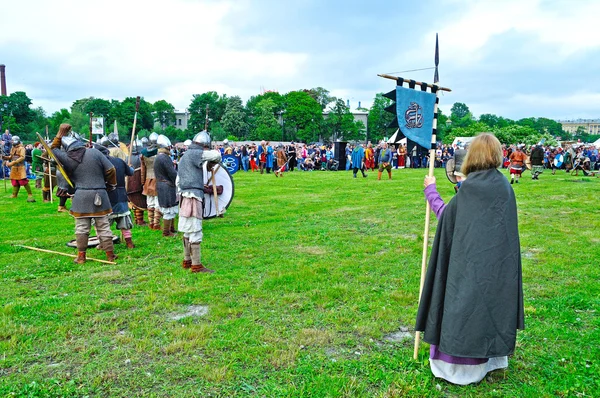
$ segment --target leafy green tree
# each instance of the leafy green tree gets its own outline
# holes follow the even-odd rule
[[[277,120],[274,112],[278,105],[271,98],[266,98],[256,104],[255,111],[255,129],[253,130],[248,138],[254,140],[274,140],[282,138],[282,129]]]
[[[165,128],[170,125],[174,124],[176,120],[175,110],[174,106],[165,100],[160,100],[153,103],[154,114],[154,118],[155,122],[161,126],[161,129],[166,131]]]
[[[53,113],[48,120],[49,124],[50,135],[54,136],[58,131],[60,124],[66,122],[70,122],[71,114],[68,110],[63,108],[59,111]]]
[[[337,100],[337,97],[331,96],[329,90],[321,87],[317,87],[307,90],[302,90],[307,93],[320,105],[323,110],[331,103]]]
[[[248,126],[247,119],[241,98],[238,96],[233,96],[228,99],[227,105],[221,123],[223,128],[228,134],[237,137],[238,139],[246,136],[248,132]]]
[[[299,140],[303,142],[314,142],[320,140],[320,127],[323,123],[323,117],[321,105],[307,93],[302,91],[293,91],[286,94],[286,109],[284,114],[285,124],[293,133],[293,137],[286,137],[289,139]]]
[[[206,106],[209,105],[208,118],[212,123],[221,121],[227,104],[227,97],[224,93],[220,98],[217,92],[212,91],[201,94],[194,94],[192,101],[188,109],[190,113],[190,118],[188,124],[190,130],[199,132],[205,129],[206,113]],[[209,130],[211,129],[209,124]]]
[[[110,101],[98,98],[92,98],[84,104],[84,113],[88,114],[91,112],[97,117],[104,117],[107,123],[112,110],[112,105]]]
[[[468,106],[463,103],[457,103],[459,102],[453,104],[451,111],[450,119],[451,119],[453,128],[466,128],[470,126],[470,125],[474,123],[473,116],[468,107]]]
[[[350,141],[349,140],[355,141],[365,137],[359,134],[359,125],[355,122],[354,117],[348,108],[341,99],[336,99],[335,104],[331,109],[325,120],[326,135],[333,141],[340,140]],[[365,124],[361,122],[363,129]]]
[[[373,142],[377,142],[387,135],[387,127],[393,120],[395,116],[392,113],[385,111],[385,108],[392,104],[392,101],[382,95],[384,93],[377,93],[367,116],[368,125],[367,130],[367,140]]]
[[[126,132],[124,142],[129,142],[131,131],[133,127],[133,123],[136,110],[136,97],[128,97],[123,100],[115,111],[115,113],[119,124],[123,126]],[[141,130],[146,130],[151,131],[154,125],[153,108],[152,104],[141,98],[140,101],[139,111],[137,115],[136,131],[138,135]]]

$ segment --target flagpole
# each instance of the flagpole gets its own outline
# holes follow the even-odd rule
[[[418,304],[420,302],[426,273],[429,236],[430,223],[431,207],[428,200],[426,204],[425,222],[423,238],[423,246],[420,281],[419,296]],[[428,176],[431,177],[434,175],[435,153],[436,135],[434,132],[431,139],[431,147],[429,151],[429,165]],[[413,358],[416,360],[418,356],[418,352],[420,341],[420,331],[416,331],[415,336],[414,351]],[[438,102],[437,91],[436,93],[436,101],[434,107],[434,115],[437,115],[438,111]],[[434,117],[432,129],[435,133],[437,131],[437,117]]]

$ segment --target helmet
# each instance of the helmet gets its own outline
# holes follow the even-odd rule
[[[156,143],[160,148],[167,148],[172,145],[169,139],[169,138],[162,134],[158,136]]]
[[[118,134],[113,132],[108,135],[108,139],[111,141],[109,142],[115,146],[118,146],[119,140]]]
[[[20,138],[19,136],[15,135],[13,137],[12,135],[11,142],[13,145],[17,145],[17,144],[21,143]]]
[[[106,147],[108,147],[110,145],[110,141],[108,137],[104,136],[103,137],[102,136],[98,142],[101,146]]]
[[[228,145],[229,143],[228,139],[224,139],[223,141],[223,145]]]
[[[148,146],[149,140],[147,137],[143,137],[141,140],[141,145],[145,147]]]
[[[61,138],[61,143],[65,151],[69,151],[70,149],[74,148],[74,144],[80,143],[79,142],[75,137],[71,136],[65,136]]]
[[[460,172],[465,158],[467,153],[467,151],[463,149],[456,149],[454,153],[455,172]]]
[[[149,140],[151,144],[156,144],[159,136],[156,132],[150,133]]]
[[[132,151],[137,152],[135,151],[139,151],[142,147],[143,145],[141,140],[137,139],[133,141],[132,146]]]
[[[203,146],[210,147],[212,141],[210,136],[206,130],[204,130],[199,133],[195,135],[192,141]]]
[[[186,139],[188,140],[185,140],[183,144],[186,146],[187,146],[191,145],[192,141],[190,139]]]

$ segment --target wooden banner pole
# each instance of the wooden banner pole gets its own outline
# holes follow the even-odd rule
[[[427,258],[429,238],[430,217],[431,213],[431,207],[428,201],[426,201],[426,205],[425,222],[423,240],[423,246],[420,281],[419,296],[418,304],[420,301],[424,283],[427,266]],[[434,174],[436,134],[432,134],[431,143],[431,147],[429,151],[429,165],[428,176],[431,178]],[[416,361],[418,357],[418,352],[420,341],[420,331],[416,331],[415,335],[414,352],[413,357]],[[437,115],[438,109],[437,91],[436,93],[436,101],[434,107],[434,115]],[[434,117],[433,124],[433,131],[437,131],[437,117]]]

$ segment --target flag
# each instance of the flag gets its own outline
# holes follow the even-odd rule
[[[436,94],[418,90],[397,86],[396,89],[396,110],[398,125],[403,135],[419,145],[427,149],[431,149],[431,142],[433,131],[433,124],[436,99]]]

